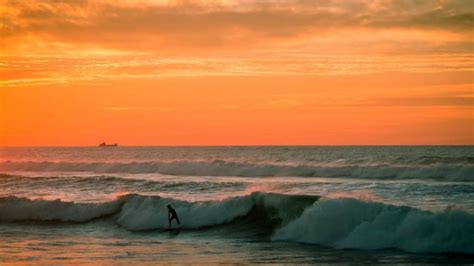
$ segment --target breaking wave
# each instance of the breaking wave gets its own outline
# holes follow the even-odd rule
[[[321,200],[316,196],[294,195],[255,192],[250,195],[230,198],[221,201],[191,202],[165,198],[135,194],[124,195],[112,201],[101,203],[79,203],[58,201],[36,200],[14,197],[0,198],[0,222],[39,221],[87,222],[99,218],[110,219],[120,226],[130,231],[141,230],[163,229],[168,227],[166,205],[171,204],[176,210],[181,221],[181,228],[188,229],[212,228],[227,224],[234,230],[248,230],[253,229],[268,232],[268,237],[275,241],[293,241],[328,246],[337,248],[376,249],[394,248],[414,252],[448,252],[474,254],[474,215],[454,210],[437,213],[419,210],[414,208],[396,206],[375,202],[368,202],[351,199],[339,199]],[[246,225],[242,228],[238,226],[239,221],[245,221]]]
[[[311,207],[306,209],[302,215],[285,226],[277,230],[271,239],[276,240],[294,241],[340,248],[369,249],[378,249],[395,248],[412,252],[427,252],[431,253],[442,252],[465,253],[474,254],[474,215],[459,211],[448,211],[440,213],[434,213],[407,207],[402,207],[373,202],[366,202],[353,199],[337,199],[335,200],[319,201]]]
[[[136,194],[127,194],[112,201],[101,203],[82,203],[66,202],[58,200],[35,200],[11,196],[0,198],[0,222],[29,221],[87,222],[95,219],[112,216],[118,224],[130,230],[137,230],[162,229],[168,228],[166,205],[171,204],[179,214],[180,219],[182,223],[181,228],[194,229],[223,224],[232,221],[237,218],[246,216],[253,209],[258,208],[268,213],[273,211],[281,221],[288,221],[302,213],[304,209],[320,198],[316,196],[294,195],[283,195],[271,193],[254,192],[250,195],[230,198],[220,201],[191,202],[153,196],[147,196]]]
[[[474,166],[470,164],[439,164],[399,165],[401,166],[383,164],[367,165],[288,165],[234,162],[221,160],[211,161],[163,161],[141,162],[57,162],[45,161],[41,162],[31,161],[5,161],[0,163],[0,171],[73,172],[116,173],[128,173],[132,174],[153,173],[182,176],[231,176],[254,177],[279,176],[320,177],[342,177],[365,178],[400,179],[433,179],[453,181],[474,181]]]

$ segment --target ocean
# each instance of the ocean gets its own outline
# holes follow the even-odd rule
[[[251,147],[0,147],[0,264],[18,262],[48,264],[88,263],[92,264],[141,263],[368,263],[461,263],[474,264],[474,146],[301,146]],[[182,224],[172,223],[172,230],[168,230],[167,209],[169,203],[176,211]]]

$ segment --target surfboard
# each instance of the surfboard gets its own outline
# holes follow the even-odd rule
[[[168,228],[166,229],[162,229],[163,232],[171,232],[178,231],[181,229],[179,228]]]

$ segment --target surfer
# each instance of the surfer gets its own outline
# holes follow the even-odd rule
[[[176,220],[179,225],[180,223],[178,216],[176,212],[171,206],[172,205],[167,205],[168,211],[169,228],[171,228],[171,223],[173,219],[177,219]]]

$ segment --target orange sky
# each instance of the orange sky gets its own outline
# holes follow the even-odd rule
[[[0,1],[0,133],[0,146],[47,145],[95,145],[103,141],[119,143],[123,145],[313,145],[376,144],[474,144],[474,92],[473,88],[474,52],[474,6],[470,0],[461,1],[363,0],[332,1],[328,0],[260,1],[239,0],[219,1],[51,1]]]

